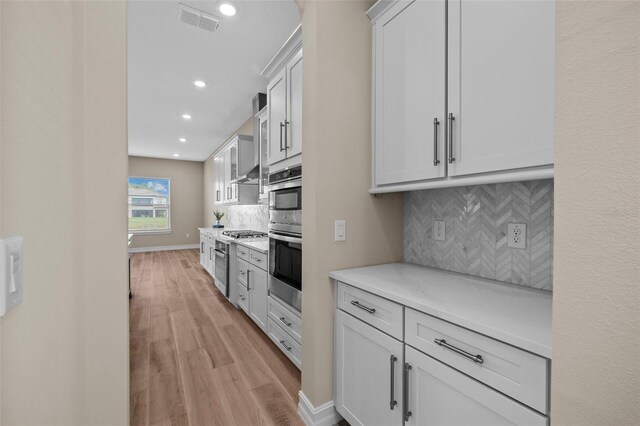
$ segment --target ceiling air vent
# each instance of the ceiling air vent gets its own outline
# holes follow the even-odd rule
[[[180,20],[184,23],[212,32],[214,32],[219,27],[219,18],[209,13],[197,9],[181,3],[179,5],[179,10]]]

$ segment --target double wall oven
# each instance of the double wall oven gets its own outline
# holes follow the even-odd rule
[[[300,165],[270,174],[269,179],[269,264],[269,293],[301,312],[302,291],[302,170]]]

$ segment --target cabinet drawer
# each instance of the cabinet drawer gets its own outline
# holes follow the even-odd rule
[[[266,271],[268,261],[267,254],[259,252],[254,250],[250,250],[250,263]]]
[[[426,314],[407,308],[405,312],[405,343],[443,362],[517,400],[543,413],[549,413],[547,388],[548,390],[549,361],[546,359]]]
[[[238,259],[237,264],[238,262],[238,272],[237,279],[238,281],[246,286],[247,282],[247,277],[249,266],[249,264],[245,261],[241,259]]]
[[[248,292],[245,285],[239,282],[237,283],[238,293],[237,303],[243,311],[249,315],[249,297]]]
[[[403,306],[396,303],[364,291],[339,282],[338,291],[338,308],[351,314],[399,340],[403,340]]]
[[[238,258],[243,259],[248,262],[250,261],[250,249],[238,244],[236,250]]]
[[[272,318],[268,318],[268,335],[291,361],[299,368],[301,368],[301,345],[297,342],[275,322],[274,322]]]
[[[285,307],[278,301],[272,297],[268,297],[268,315],[274,322],[278,324],[294,339],[299,343],[301,343],[301,319],[299,315],[294,313],[291,309]]]

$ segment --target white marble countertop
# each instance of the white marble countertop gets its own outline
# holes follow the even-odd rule
[[[265,236],[261,238],[239,239],[234,240],[235,243],[257,251],[262,253],[267,254],[269,250],[269,240]]]
[[[234,239],[223,235],[221,232],[231,230],[229,229],[221,228],[215,229],[217,228],[199,228],[200,231],[203,232],[207,233],[213,236],[213,237],[222,241],[229,242],[235,242],[235,240]]]
[[[268,253],[269,247],[269,242],[267,237],[238,239],[231,238],[226,236],[222,235],[222,232],[231,230],[235,231],[240,229],[231,229],[199,228],[200,231],[208,233],[215,238],[223,241],[228,242],[239,244],[263,253]]]
[[[330,277],[345,283],[488,336],[547,358],[551,358],[551,337],[552,297],[549,293],[526,288],[410,264],[395,263],[330,272]]]

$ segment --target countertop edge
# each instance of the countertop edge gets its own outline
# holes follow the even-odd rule
[[[512,334],[504,333],[499,330],[478,324],[466,318],[446,313],[429,306],[418,303],[412,299],[407,299],[392,292],[373,287],[359,281],[343,275],[338,271],[333,271],[329,273],[329,277],[333,279],[382,297],[413,309],[452,323],[497,340],[532,353],[545,358],[551,359],[552,352],[551,347],[537,343],[527,339],[516,336]]]
[[[268,249],[263,249],[251,243],[255,243],[255,241],[243,241],[240,239],[237,240],[234,240],[235,243],[264,254],[268,254]]]

